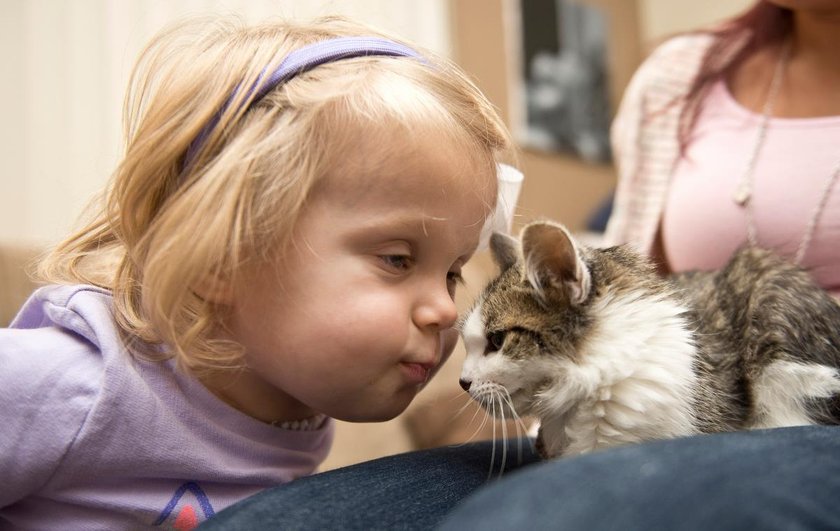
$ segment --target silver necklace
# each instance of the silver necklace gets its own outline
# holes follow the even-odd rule
[[[754,185],[754,170],[768,131],[769,121],[773,113],[773,109],[782,81],[789,57],[791,44],[789,39],[784,45],[780,53],[762,110],[761,117],[756,138],[744,171],[733,195],[733,200],[746,209],[747,219],[747,239],[750,246],[757,247],[758,243],[753,210],[752,193]],[[800,266],[813,238],[817,224],[830,196],[831,191],[840,171],[840,162],[839,160],[825,182],[819,201],[814,208],[794,257],[794,263]]]

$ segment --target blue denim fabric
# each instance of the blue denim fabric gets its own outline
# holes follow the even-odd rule
[[[711,435],[664,441],[594,453],[586,456],[550,462],[515,472],[497,484],[481,489],[450,514],[441,527],[441,531],[544,529],[582,530],[803,530],[840,529],[840,427],[819,426]]]
[[[199,527],[203,530],[248,531],[273,529],[292,530],[400,530],[431,529],[462,499],[480,486],[497,482],[501,463],[501,443],[497,443],[494,456],[492,443],[473,443],[465,445],[413,452],[379,459],[303,478],[262,492],[222,511]],[[521,462],[519,456],[520,441],[508,441],[505,471],[539,461],[528,442],[523,440]],[[491,477],[491,462],[495,462]]]
[[[840,529],[840,427],[801,427],[692,437],[631,446],[537,464],[526,444],[524,465],[497,480],[500,456],[496,453],[496,472],[489,482],[491,444],[483,443],[402,454],[312,476],[261,493],[221,512],[200,529],[249,530],[279,529],[368,530],[415,529],[474,530],[741,530],[774,529],[797,530]],[[506,461],[516,469],[515,451]]]

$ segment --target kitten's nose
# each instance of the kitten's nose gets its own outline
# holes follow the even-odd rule
[[[463,379],[459,379],[459,383],[462,388],[465,391],[469,391],[469,390],[471,386],[471,381],[469,380]]]

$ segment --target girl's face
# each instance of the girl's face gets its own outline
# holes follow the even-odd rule
[[[363,145],[314,191],[296,227],[291,247],[282,261],[256,270],[235,300],[230,328],[235,338],[245,347],[249,372],[218,393],[240,409],[263,420],[286,416],[293,418],[316,412],[347,421],[384,421],[401,413],[451,352],[457,336],[452,328],[457,317],[453,294],[463,266],[476,249],[482,225],[496,199],[495,175],[481,169],[460,150],[430,137],[418,143],[413,135],[410,148],[395,134],[385,145]]]

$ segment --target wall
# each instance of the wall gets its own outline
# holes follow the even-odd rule
[[[639,4],[639,20],[641,36],[645,45],[649,45],[666,36],[676,32],[689,30],[705,24],[711,24],[731,16],[744,10],[754,3],[753,0],[707,0],[700,2],[688,0],[641,0]]]
[[[130,69],[143,44],[161,27],[181,16],[211,12],[234,13],[249,21],[275,16],[305,19],[329,13],[341,13],[397,33],[447,56],[450,52],[447,0],[342,0],[91,0],[2,0],[0,14],[0,117],[0,241],[50,243],[68,233],[91,196],[101,188],[118,160],[121,142],[121,109]]]

